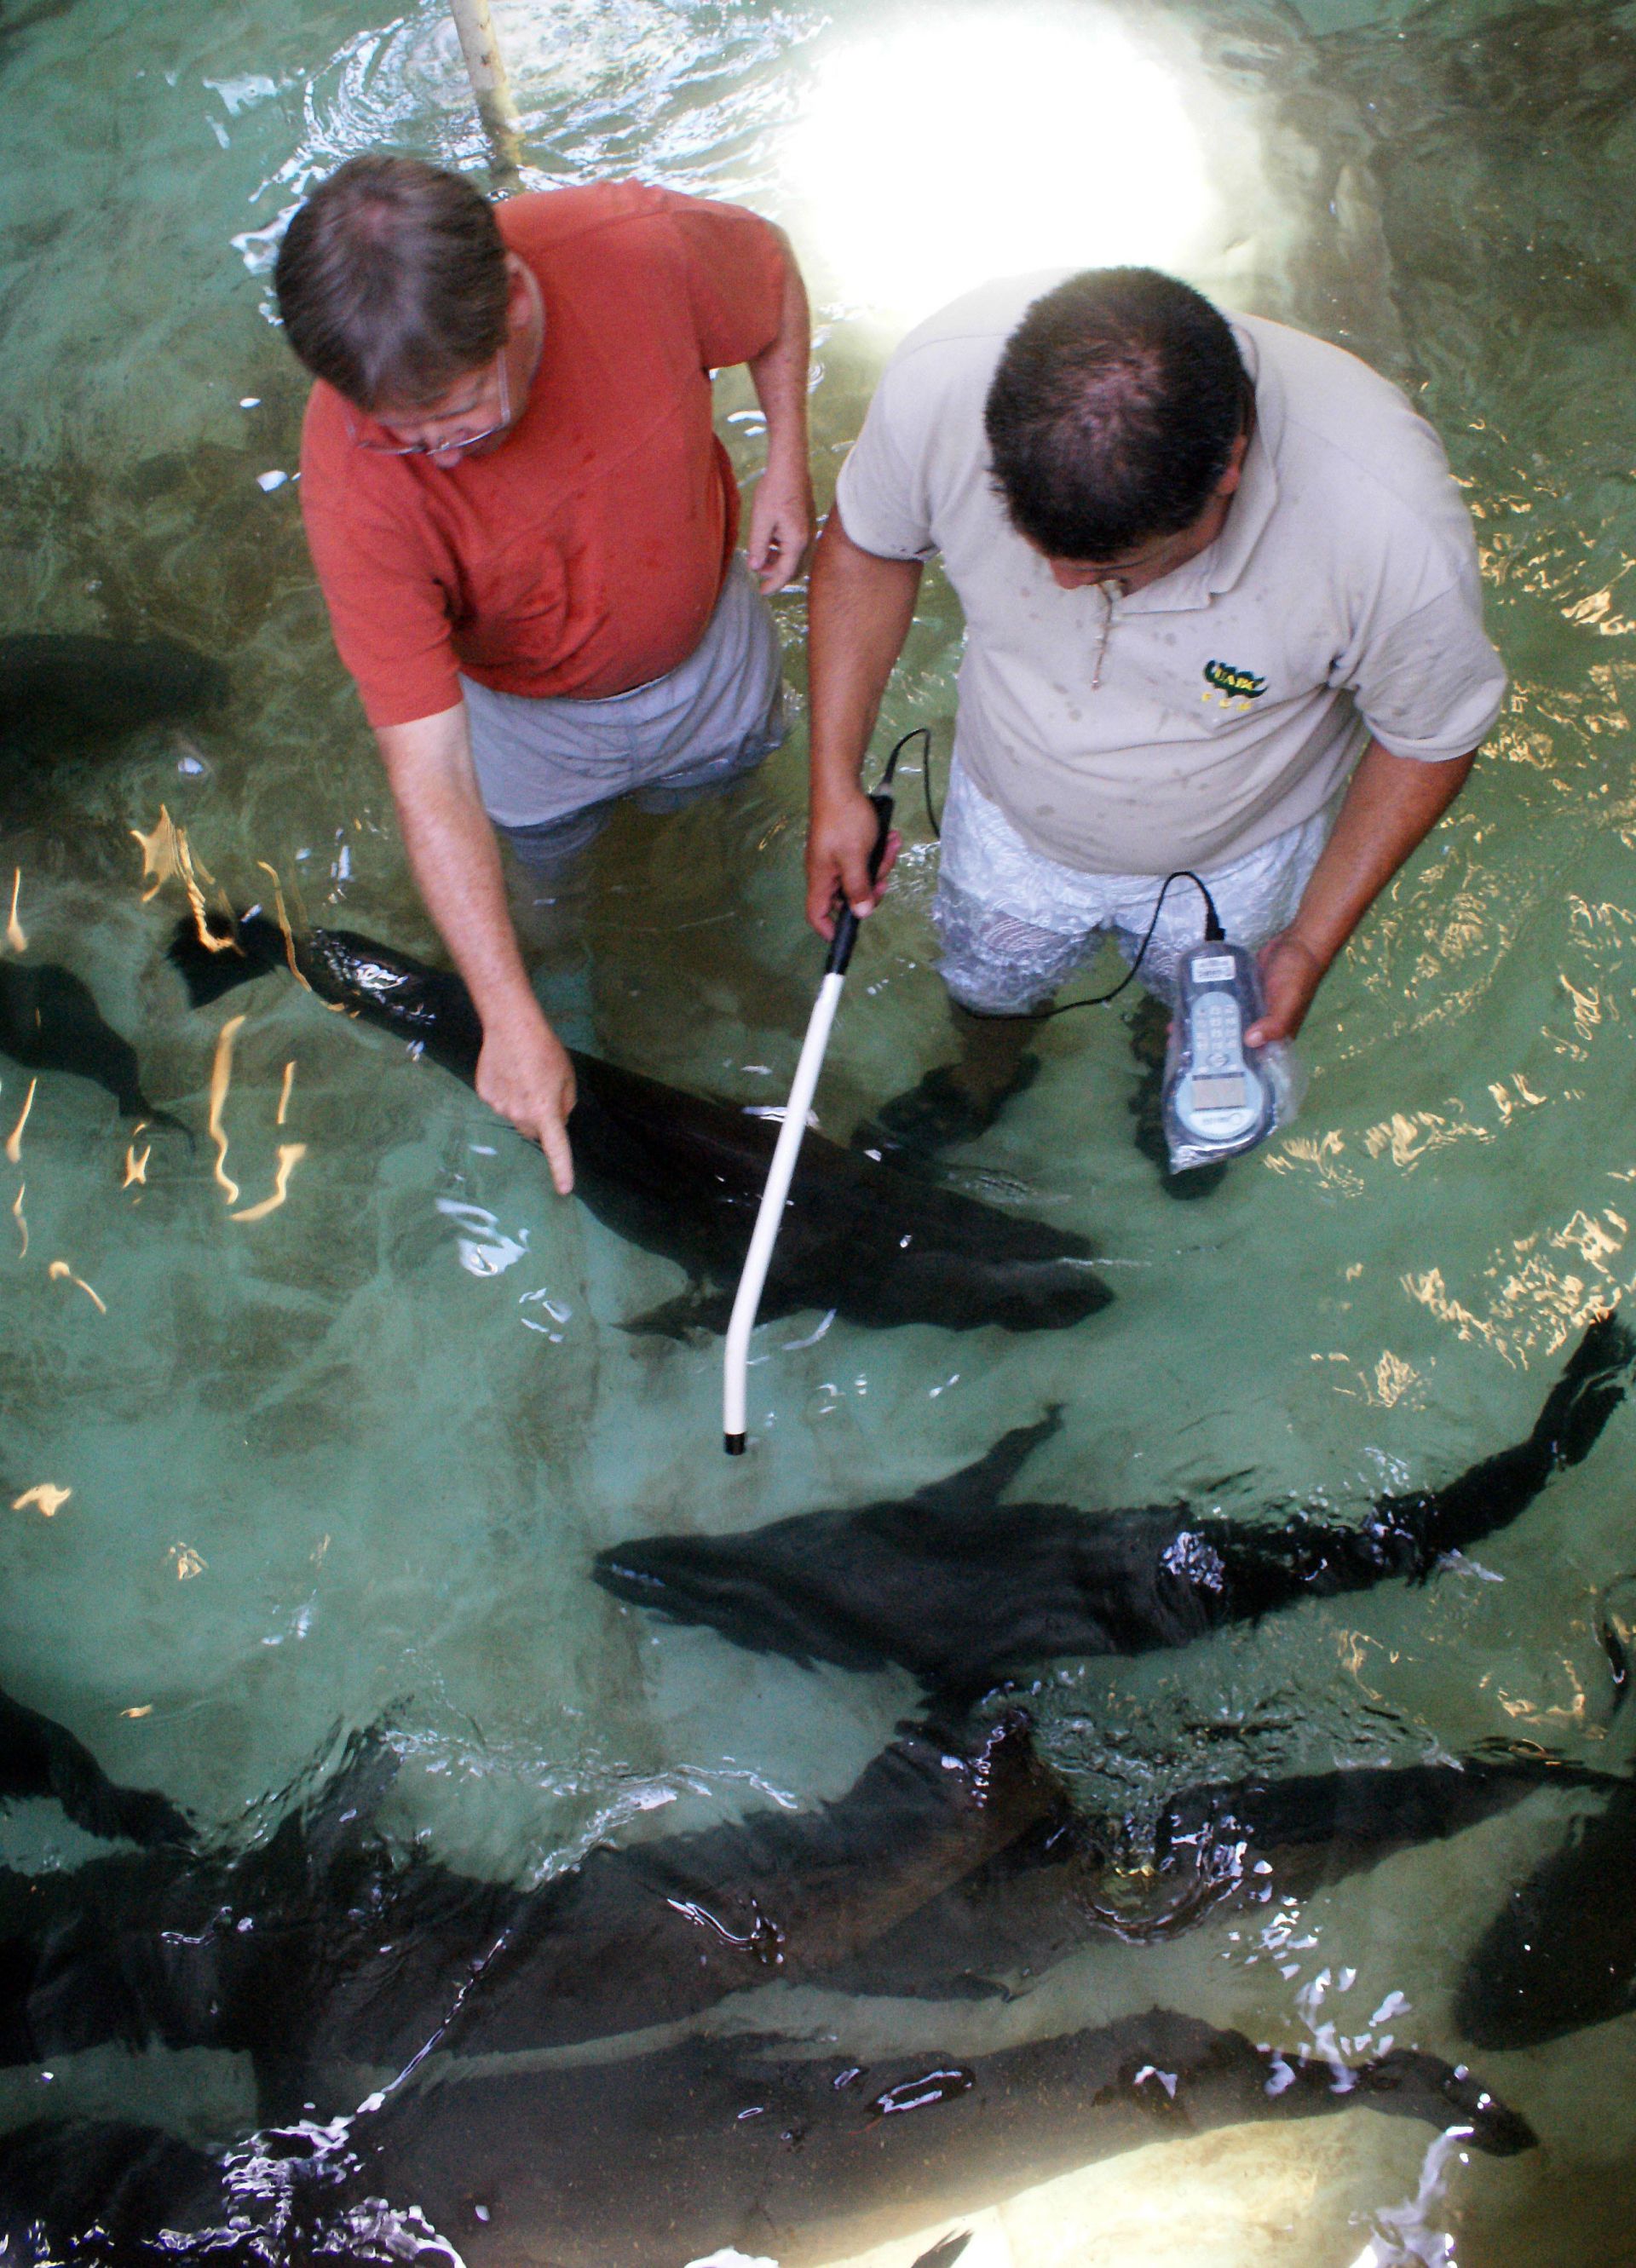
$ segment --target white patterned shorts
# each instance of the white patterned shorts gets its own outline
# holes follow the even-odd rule
[[[1134,963],[1161,893],[1160,877],[1086,873],[1050,860],[1029,846],[955,762],[952,770],[941,838],[941,859],[932,916],[943,946],[939,967],[954,1000],[979,1014],[1022,1014],[1042,1005],[1110,934],[1127,963]],[[1333,822],[1334,804],[1222,867],[1197,870],[1210,889],[1227,936],[1252,951],[1289,924]],[[1205,910],[1198,889],[1182,880],[1169,885],[1139,978],[1150,992],[1173,1004],[1178,957],[1204,935]]]

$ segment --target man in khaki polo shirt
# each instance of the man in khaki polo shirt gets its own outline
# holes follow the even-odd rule
[[[1192,868],[1210,885],[1228,936],[1260,951],[1266,1003],[1253,1042],[1293,1037],[1330,962],[1379,893],[1457,794],[1503,700],[1505,672],[1484,633],[1473,529],[1436,437],[1394,387],[1345,351],[1258,318],[1226,319],[1190,288],[1149,269],[1012,279],[974,291],[910,334],[889,364],[849,460],[814,564],[811,600],[812,798],[808,917],[826,935],[837,891],[861,912],[879,899],[866,869],[875,823],[859,773],[881,700],[911,621],[924,561],[939,552],[966,616],[958,718],[935,913],[962,1052],[881,1115],[886,1133],[923,1149],[978,1132],[1032,1071],[1024,1018],[1110,933],[1132,959],[1167,874]],[[1165,998],[1178,951],[1202,934],[1198,892],[1173,886],[1140,975]]]

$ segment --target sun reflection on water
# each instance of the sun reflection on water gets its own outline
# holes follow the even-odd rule
[[[1221,221],[1199,136],[1175,75],[1111,14],[1011,10],[907,17],[888,30],[837,46],[820,66],[810,106],[784,149],[784,170],[802,212],[799,226],[846,298],[901,318],[916,318],[989,276],[1048,267],[1139,261],[1185,269],[1198,262]]]

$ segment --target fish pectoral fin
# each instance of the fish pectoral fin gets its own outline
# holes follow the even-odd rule
[[[984,1508],[992,1504],[1016,1476],[1035,1448],[1062,1428],[1062,1404],[1050,1404],[1043,1417],[1031,1425],[1013,1428],[1003,1435],[984,1455],[969,1466],[917,1491],[914,1501],[928,1509],[955,1512]]]
[[[190,1151],[196,1151],[198,1146],[197,1133],[181,1119],[172,1113],[141,1101],[133,1115],[146,1121],[147,1126],[180,1133],[185,1139]]]
[[[708,1292],[696,1285],[686,1292],[619,1325],[628,1335],[655,1335],[684,1341],[698,1333],[724,1333],[732,1313],[733,1299],[723,1292]]]

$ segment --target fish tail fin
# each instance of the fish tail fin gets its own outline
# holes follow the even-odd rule
[[[1557,1469],[1578,1465],[1594,1447],[1609,1418],[1625,1398],[1628,1376],[1636,1358],[1636,1336],[1612,1314],[1603,1314],[1590,1324],[1558,1384],[1548,1397],[1531,1434],[1532,1444],[1547,1454]]]
[[[179,921],[167,950],[167,958],[181,975],[193,1008],[206,1006],[241,984],[269,972],[285,956],[282,932],[255,909],[236,921],[223,914],[205,913],[201,923],[189,915]]]
[[[1475,1466],[1434,1492],[1380,1501],[1379,1508],[1402,1537],[1411,1540],[1412,1552],[1393,1572],[1425,1578],[1443,1554],[1471,1547],[1508,1527],[1560,1470],[1583,1461],[1625,1396],[1627,1374],[1636,1357],[1636,1336],[1610,1314],[1593,1321],[1526,1439]]]

